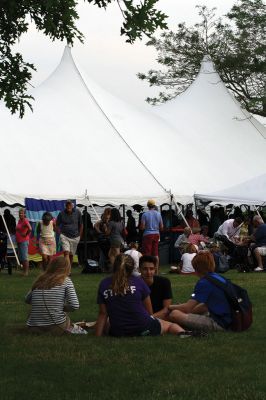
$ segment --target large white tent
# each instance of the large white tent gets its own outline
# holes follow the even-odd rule
[[[60,198],[75,198],[82,202],[85,198],[86,191],[91,202],[99,204],[111,203],[116,204],[128,204],[142,203],[150,197],[158,198],[160,202],[169,201],[169,195],[164,188],[132,151],[107,116],[88,87],[72,58],[70,48],[66,47],[63,57],[58,67],[46,81],[32,92],[35,99],[33,113],[28,112],[22,120],[10,114],[2,104],[0,109],[2,154],[1,159],[2,172],[0,188],[6,192],[0,192],[0,199],[8,204],[16,202],[22,203],[24,197],[47,198],[53,199]]]
[[[190,202],[194,193],[210,193],[256,175],[266,170],[264,127],[251,118],[243,117],[243,111],[227,91],[209,60],[205,59],[198,77],[185,93],[174,100],[157,108],[157,115],[135,109],[103,90],[86,76],[73,60],[70,48],[66,47],[60,64],[48,79],[31,92],[35,99],[33,113],[28,112],[22,120],[12,115],[0,104],[1,137],[3,150],[1,160],[3,173],[0,186],[0,199],[8,204],[23,203],[24,197],[47,198],[75,198],[81,203],[86,200],[85,192],[90,202],[100,204],[144,204],[149,197],[155,197],[161,203],[169,201],[169,193],[174,194],[177,201],[184,204]]]
[[[247,181],[241,183],[237,185],[218,192],[206,194],[195,194],[195,198],[200,200],[204,202],[214,202],[232,204],[260,205],[266,205],[266,174],[263,174]]]
[[[217,72],[209,56],[205,56],[199,73],[192,85],[183,93],[170,101],[154,108],[154,112],[162,118],[178,131],[176,138],[176,146],[184,140],[188,140],[192,149],[197,149],[198,156],[196,160],[188,154],[188,162],[194,163],[195,171],[198,166],[205,165],[205,170],[204,174],[205,178],[204,190],[200,189],[195,180],[195,193],[211,193],[237,184],[265,173],[266,169],[266,128],[242,108],[225,86]],[[193,180],[193,175],[188,178]]]

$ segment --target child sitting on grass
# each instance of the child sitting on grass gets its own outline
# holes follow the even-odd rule
[[[190,244],[189,244],[186,249],[186,252],[182,255],[180,263],[180,267],[181,269],[180,273],[183,274],[195,274],[195,271],[192,265],[192,261],[194,257],[195,257],[197,253],[197,249],[196,245]]]

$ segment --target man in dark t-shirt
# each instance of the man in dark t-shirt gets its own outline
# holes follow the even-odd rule
[[[172,302],[172,295],[171,282],[167,278],[155,275],[157,261],[155,257],[151,256],[142,256],[139,261],[139,268],[142,278],[148,286],[151,292],[150,295],[153,311],[153,315],[158,318],[166,319],[168,314],[168,307]]]
[[[61,211],[58,216],[56,222],[57,230],[60,235],[60,240],[64,253],[64,257],[68,258],[71,266],[73,262],[73,257],[76,253],[77,247],[83,232],[83,225],[81,213],[78,209],[75,209],[71,200],[67,200],[65,206],[65,210]]]

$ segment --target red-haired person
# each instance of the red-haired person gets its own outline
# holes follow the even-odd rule
[[[232,322],[230,307],[223,291],[205,278],[207,274],[216,279],[225,282],[225,279],[221,276],[214,272],[215,268],[215,264],[214,259],[211,253],[207,251],[201,251],[193,258],[192,263],[194,269],[199,277],[199,280],[196,285],[190,299],[186,303],[175,305],[170,305],[169,309],[171,312],[169,316],[169,320],[178,324],[184,328],[193,330],[206,332],[211,331],[223,331],[229,328]]]

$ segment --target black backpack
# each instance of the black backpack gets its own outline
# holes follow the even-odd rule
[[[240,332],[248,329],[251,325],[253,320],[252,315],[252,304],[249,298],[247,291],[243,288],[233,283],[229,280],[223,277],[227,281],[224,283],[207,274],[204,278],[213,284],[223,290],[230,306],[232,315],[232,322],[230,328],[233,331]]]

